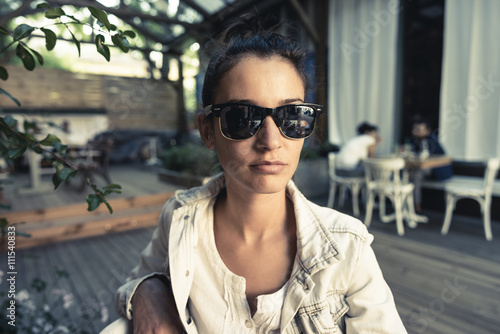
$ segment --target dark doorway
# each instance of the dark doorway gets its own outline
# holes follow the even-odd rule
[[[444,0],[403,0],[402,5],[401,17],[402,31],[402,86],[402,106],[401,131],[399,139],[402,144],[406,138],[411,137],[411,126],[415,117],[421,117],[429,121],[432,127],[437,131],[439,124],[440,94],[444,25]]]

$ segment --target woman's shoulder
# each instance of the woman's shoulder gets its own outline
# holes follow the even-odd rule
[[[320,223],[334,236],[340,237],[343,235],[346,237],[359,239],[364,242],[364,241],[371,240],[371,236],[363,222],[356,218],[328,207],[323,206],[310,202],[309,206],[315,213]]]

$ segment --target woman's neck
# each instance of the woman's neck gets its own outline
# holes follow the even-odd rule
[[[217,201],[215,209],[215,221],[219,228],[224,228],[229,229],[246,243],[258,243],[270,238],[274,237],[278,234],[286,234],[295,229],[295,221],[293,208],[293,204],[287,197],[284,189],[283,192],[272,194],[244,194],[232,193],[229,189],[226,196],[222,196]]]

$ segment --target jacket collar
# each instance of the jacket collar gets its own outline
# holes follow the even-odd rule
[[[287,185],[287,193],[294,204],[294,208],[297,221],[297,237],[298,239],[297,250],[301,266],[311,275],[332,263],[342,261],[345,257],[340,251],[332,235],[326,227],[321,221],[326,217],[317,217],[317,210],[313,210],[315,204],[306,199],[291,179]],[[184,205],[192,205],[198,202],[216,197],[225,187],[225,181],[224,174],[220,173],[201,186],[187,190],[177,191],[175,195],[177,200]]]

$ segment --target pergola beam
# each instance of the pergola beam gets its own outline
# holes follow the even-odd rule
[[[320,44],[320,40],[319,35],[316,29],[309,19],[308,15],[307,14],[302,7],[298,1],[299,0],[289,0],[289,2],[297,14],[302,23],[310,36],[316,44]]]

